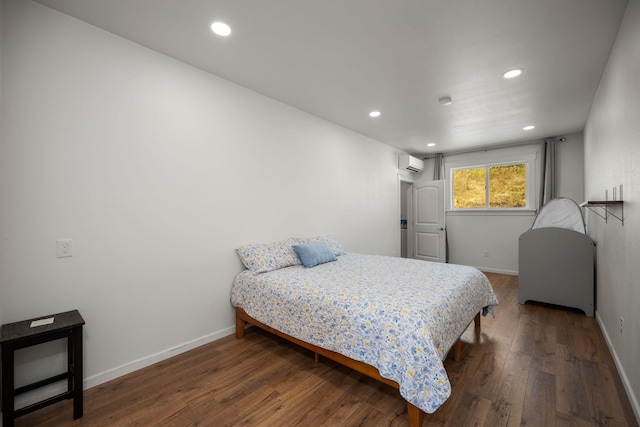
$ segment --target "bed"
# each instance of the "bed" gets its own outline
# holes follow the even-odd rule
[[[486,313],[499,303],[486,275],[471,267],[399,258],[351,253],[345,253],[339,243],[328,237],[309,239],[290,239],[270,245],[253,245],[240,248],[238,252],[247,269],[238,274],[233,283],[231,301],[236,310],[236,337],[243,337],[246,322],[258,326],[397,388],[407,403],[410,426],[421,425],[423,412],[432,413],[450,396],[451,388],[443,363],[447,354],[474,318],[479,328],[480,311]],[[302,247],[322,247],[330,259],[310,266],[293,250]]]
[[[587,235],[581,209],[573,200],[566,198],[558,198],[550,201],[541,208],[530,230],[519,236],[519,281],[518,302],[522,304],[528,301],[533,301],[580,309],[589,317],[594,317],[594,306],[595,292],[594,288],[595,244]]]

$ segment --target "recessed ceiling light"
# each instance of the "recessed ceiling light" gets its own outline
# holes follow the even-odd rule
[[[369,114],[370,117],[379,117],[381,115],[380,111],[371,111]]]
[[[439,98],[438,102],[442,105],[447,106],[452,104],[452,98],[448,96],[443,97]]]
[[[536,127],[533,125],[530,125],[523,127],[523,130],[527,131],[530,130],[534,129]]]
[[[231,34],[231,29],[226,23],[220,22],[214,22],[211,24],[211,28],[214,33],[221,36],[227,36]]]
[[[433,143],[429,143],[428,142],[427,147],[433,147],[437,144]]]
[[[515,69],[507,71],[506,72],[502,74],[503,78],[508,79],[514,78],[521,75],[523,71],[522,69]]]

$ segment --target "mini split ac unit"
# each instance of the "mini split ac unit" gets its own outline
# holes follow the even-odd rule
[[[412,172],[417,173],[422,172],[424,168],[424,161],[409,155],[399,155],[399,169],[404,170],[408,170]]]

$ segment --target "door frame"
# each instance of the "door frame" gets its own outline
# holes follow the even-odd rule
[[[407,249],[406,247],[407,258],[415,259],[415,203],[413,196],[415,185],[428,181],[435,181],[432,179],[428,179],[421,174],[415,177],[412,175],[398,171],[397,176],[398,200],[397,223],[397,248],[399,249],[398,256],[402,257],[402,232],[400,226],[400,221],[402,218],[402,183],[410,185],[407,190],[409,194],[406,201],[407,217]],[[443,183],[444,210],[443,223],[442,225],[444,234],[444,262],[449,263],[449,253],[446,220],[447,184],[446,180],[442,179]]]
[[[414,214],[413,209],[413,189],[414,181],[399,175],[398,178],[398,190],[399,198],[398,207],[399,205],[398,214],[398,225],[400,225],[400,221],[402,218],[402,200],[403,184],[408,184],[408,187],[406,191],[405,209],[407,213],[407,233],[406,250],[407,258],[414,258],[415,255],[413,241],[414,243],[414,237],[413,218]],[[402,253],[402,231],[401,229],[398,237],[400,248],[400,257]]]

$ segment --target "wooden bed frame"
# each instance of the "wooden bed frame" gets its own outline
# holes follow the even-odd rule
[[[245,330],[245,324],[249,323],[298,345],[314,352],[316,360],[321,356],[325,357],[397,389],[399,389],[399,385],[396,382],[380,376],[379,371],[374,367],[359,361],[354,360],[336,352],[330,351],[298,339],[283,333],[256,320],[250,316],[242,309],[236,307],[236,338],[243,338]],[[424,412],[411,403],[407,402],[408,423],[409,427],[422,427]],[[459,338],[452,348],[454,361],[460,361],[461,353],[461,342]],[[474,318],[476,333],[480,332],[480,312]]]

